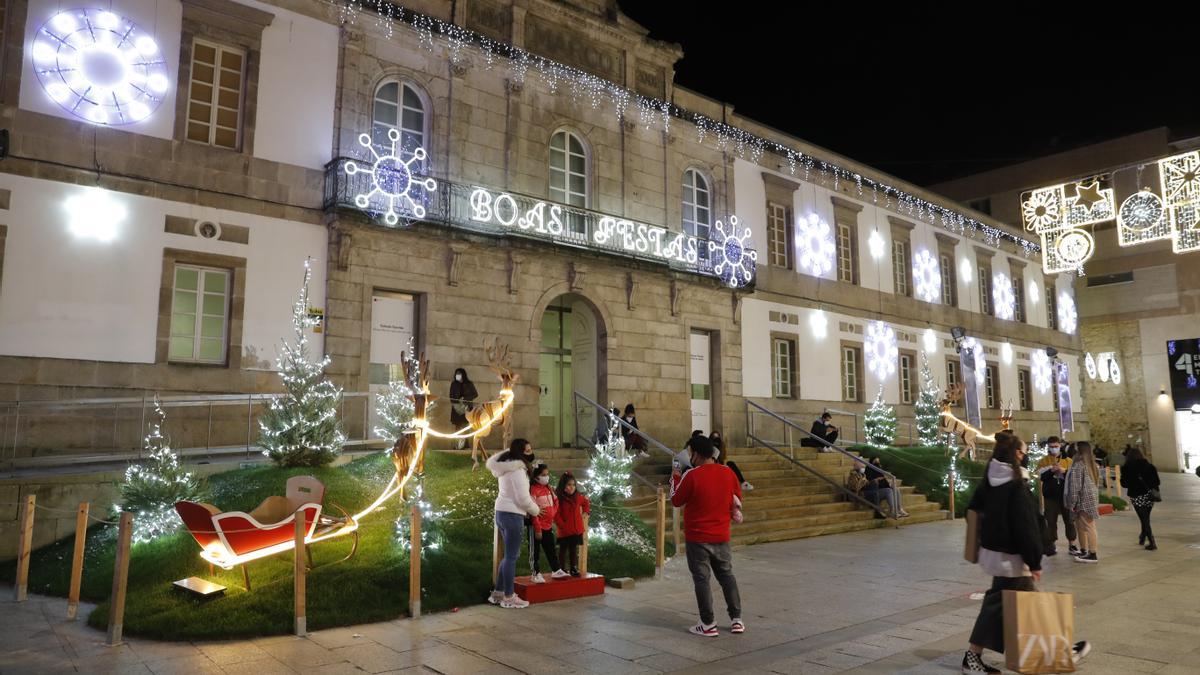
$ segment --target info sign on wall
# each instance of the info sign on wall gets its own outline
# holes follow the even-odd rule
[[[1187,410],[1200,403],[1200,337],[1191,339],[1173,340],[1167,343],[1168,364],[1172,398],[1176,410]]]

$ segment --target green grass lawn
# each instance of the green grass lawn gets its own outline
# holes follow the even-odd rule
[[[149,543],[133,545],[124,629],[127,634],[163,639],[213,639],[289,633],[293,621],[292,552],[249,563],[252,591],[245,591],[240,570],[219,570],[211,577],[194,540],[186,531]],[[444,534],[438,549],[426,551],[422,565],[423,611],[435,611],[484,602],[491,587],[492,504],[496,482],[486,470],[471,471],[469,458],[433,452],[426,461],[425,496],[437,509],[448,511],[442,521]],[[313,545],[314,566],[307,579],[307,620],[310,630],[396,618],[407,612],[409,555],[397,541],[395,521],[401,509],[398,500],[392,500],[379,511],[361,519],[359,551],[348,561],[334,564],[350,551],[350,536]],[[224,510],[251,510],[269,495],[282,493],[288,476],[313,475],[326,485],[326,510],[336,503],[352,513],[374,501],[393,473],[392,465],[382,453],[335,468],[278,468],[271,466],[232,471],[210,477],[211,502]],[[591,540],[588,570],[610,576],[646,576],[653,573],[653,539],[650,530],[627,511],[621,509],[592,514],[610,522],[625,524],[620,542]],[[115,527],[103,525],[89,529],[81,598],[100,604],[87,621],[101,629],[107,625],[115,542]],[[30,592],[66,596],[74,540],[73,535],[33,553],[29,583]],[[194,575],[228,586],[224,596],[204,602],[174,589],[170,582]],[[0,578],[12,582],[16,572],[12,561],[0,565]],[[523,553],[517,574],[526,574],[527,558]]]
[[[903,484],[911,486],[931,500],[939,503],[944,510],[949,508],[949,489],[945,483],[950,463],[950,457],[945,448],[939,446],[891,447],[879,450],[864,445],[851,448],[865,457],[879,456],[885,470],[897,476]],[[955,516],[960,517],[965,515],[967,503],[984,470],[984,463],[961,459],[956,462],[959,489],[955,491]]]

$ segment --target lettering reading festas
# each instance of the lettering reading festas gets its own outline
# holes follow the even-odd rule
[[[700,247],[710,245],[684,233],[673,233],[663,228],[609,216],[601,216],[592,231],[591,243],[606,248],[618,248],[624,251],[692,264],[697,263]],[[553,236],[564,235],[563,206],[536,200],[527,209],[518,204],[517,198],[505,193],[494,195],[486,189],[476,188],[470,196],[471,220],[478,222],[499,224],[505,227],[515,227],[527,232]]]

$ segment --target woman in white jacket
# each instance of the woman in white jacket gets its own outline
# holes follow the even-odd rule
[[[525,515],[537,516],[541,510],[531,497],[528,472],[535,455],[532,446],[526,439],[518,438],[513,441],[508,451],[494,455],[486,461],[486,466],[498,480],[499,490],[495,503],[495,520],[504,544],[504,556],[498,568],[496,585],[488,601],[504,608],[524,608],[530,604],[514,594],[514,584],[516,565],[523,537]]]

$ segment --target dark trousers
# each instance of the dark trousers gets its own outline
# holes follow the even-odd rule
[[[741,619],[740,597],[736,580],[733,574],[731,549],[729,543],[714,544],[686,542],[686,556],[689,570],[692,574],[701,622],[705,625],[712,625],[715,621],[710,582],[710,574],[715,576],[722,589],[730,619]]]
[[[1153,507],[1153,503],[1141,508],[1135,504],[1134,509],[1140,521],[1141,527],[1141,535],[1153,539],[1153,535],[1150,522],[1150,517]]]
[[[1070,512],[1065,509],[1061,499],[1045,498],[1043,506],[1045,526],[1044,531],[1044,548],[1048,551],[1055,550],[1058,533],[1057,522],[1061,518],[1064,524],[1064,532],[1068,541],[1077,541],[1077,535],[1074,520]]]
[[[726,466],[731,469],[734,473],[739,483],[743,483],[746,482],[744,476],[740,470],[735,462],[731,461],[727,461]]]
[[[801,439],[800,445],[803,447],[814,447],[822,449],[827,449],[826,444],[815,438],[806,438]],[[828,435],[822,438],[830,444],[836,444],[839,431],[835,431]]]
[[[542,531],[540,537],[535,536],[536,523],[529,528],[529,550],[531,571],[535,574],[539,572],[540,553],[544,551],[551,572],[561,569],[556,551],[555,537],[552,529]]]
[[[1004,653],[1004,630],[1002,592],[1006,590],[1027,591],[1036,591],[1032,577],[993,577],[992,587],[985,593],[981,608],[970,637],[970,643],[1001,653]]]

